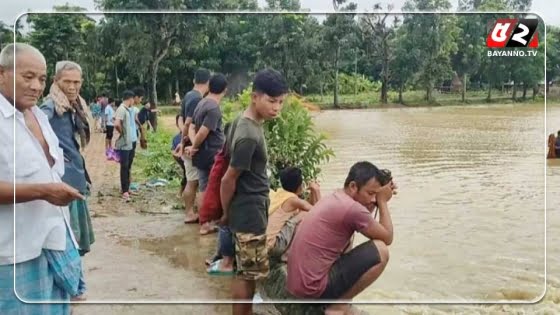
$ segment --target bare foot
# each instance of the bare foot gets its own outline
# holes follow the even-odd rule
[[[205,235],[217,232],[218,229],[216,225],[212,222],[207,222],[203,224],[200,229],[200,233],[201,235]]]
[[[193,212],[192,210],[188,212],[185,218],[184,223],[187,224],[193,223],[197,223],[199,218],[198,215]]]

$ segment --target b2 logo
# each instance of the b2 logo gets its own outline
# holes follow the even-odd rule
[[[490,48],[519,47],[538,48],[538,34],[537,30],[538,24],[538,19],[498,19],[489,33],[487,37],[487,47]]]

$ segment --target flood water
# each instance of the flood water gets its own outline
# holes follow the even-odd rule
[[[535,300],[541,296],[545,287],[544,273],[545,193],[545,130],[543,105],[505,105],[501,106],[449,107],[435,108],[340,111],[326,111],[316,117],[317,129],[328,135],[328,145],[335,150],[336,157],[325,166],[321,185],[325,192],[341,187],[351,165],[358,160],[369,160],[380,167],[390,169],[399,187],[399,192],[390,203],[395,235],[389,264],[381,278],[357,299],[366,302],[412,301]],[[549,184],[560,183],[560,162],[549,169]],[[549,119],[560,123],[560,108],[549,111]],[[550,209],[549,226],[558,228],[558,218]],[[549,207],[553,204],[553,188],[549,190]],[[550,257],[549,264],[558,266],[558,259]]]
[[[539,299],[547,286],[547,306],[531,306],[538,311],[560,310],[560,254],[560,218],[557,211],[560,200],[560,160],[546,161],[546,134],[560,129],[560,106],[548,108],[548,126],[545,131],[545,114],[543,105],[494,105],[486,106],[420,108],[404,108],[321,112],[314,117],[317,130],[326,134],[328,144],[337,156],[324,166],[320,183],[324,195],[342,186],[350,166],[359,160],[368,160],[380,167],[390,169],[400,190],[390,203],[395,237],[390,249],[390,261],[382,277],[358,297],[355,301],[375,303],[400,302],[494,302],[500,300],[528,302]],[[180,250],[197,231],[187,231],[171,240],[141,246],[168,257],[175,266],[190,269],[180,257],[191,257],[191,264],[203,273],[202,258],[212,250],[213,242],[205,241],[203,254],[192,257],[192,247]],[[512,312],[516,307],[502,306],[420,306],[408,305],[395,308],[387,306],[362,306],[367,310],[385,314],[455,312],[481,313]],[[548,286],[545,281],[545,174],[548,181],[548,230],[557,234],[548,233]],[[219,291],[216,298],[228,299],[229,280],[212,277],[207,282]],[[171,254],[162,244],[174,244]],[[366,239],[358,237],[357,244]]]

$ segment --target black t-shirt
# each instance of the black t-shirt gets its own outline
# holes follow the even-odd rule
[[[269,192],[269,181],[267,173],[267,163],[268,159],[266,142],[262,125],[246,117],[242,117],[237,124],[235,131],[231,138],[231,149],[230,166],[242,172],[236,183],[236,190],[231,202],[229,212],[229,217],[230,229],[234,232],[239,232],[261,234],[266,230],[268,220]]]
[[[144,107],[139,111],[138,115],[138,119],[141,125],[145,125],[143,124],[150,120],[150,116],[151,110]]]
[[[225,140],[222,123],[222,114],[219,105],[215,100],[208,98],[203,98],[198,104],[194,112],[193,121],[197,133],[203,125],[210,130],[209,134],[199,147],[199,151],[193,156],[193,165],[201,169],[210,170],[214,161],[214,157],[222,147]]]
[[[181,115],[184,120],[188,117],[192,117],[194,116],[194,112],[196,108],[198,103],[202,100],[202,94],[196,90],[192,90],[187,93],[186,94],[183,99],[181,105]]]

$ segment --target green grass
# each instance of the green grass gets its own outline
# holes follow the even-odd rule
[[[162,124],[156,133],[149,131],[147,136],[148,142],[148,149],[144,150],[140,148],[136,148],[136,156],[133,169],[133,176],[137,181],[144,182],[150,179],[162,178],[168,180],[170,185],[166,186],[174,189],[180,185],[181,175],[180,176],[181,169],[176,163],[171,153],[171,141],[177,132]]]
[[[510,94],[505,94],[500,91],[496,90],[492,92],[492,98],[490,102],[486,101],[487,91],[468,91],[466,95],[466,103],[462,102],[460,93],[436,93],[435,91],[433,96],[435,101],[430,103],[425,100],[425,91],[405,91],[403,94],[404,105],[411,107],[428,106],[453,106],[469,104],[500,103],[500,104],[509,103],[514,103]],[[369,93],[349,94],[339,96],[339,103],[341,107],[346,109],[363,108],[373,108],[381,106],[379,92],[373,92]],[[305,95],[306,100],[319,106],[323,109],[333,109],[333,94],[322,95]],[[389,104],[398,104],[398,92],[389,91]],[[532,91],[529,91],[527,99],[523,101],[519,100],[515,102],[525,102],[529,103],[536,102],[542,102],[543,97],[537,97],[534,102],[532,99]],[[522,92],[518,91],[518,97],[522,97]]]

